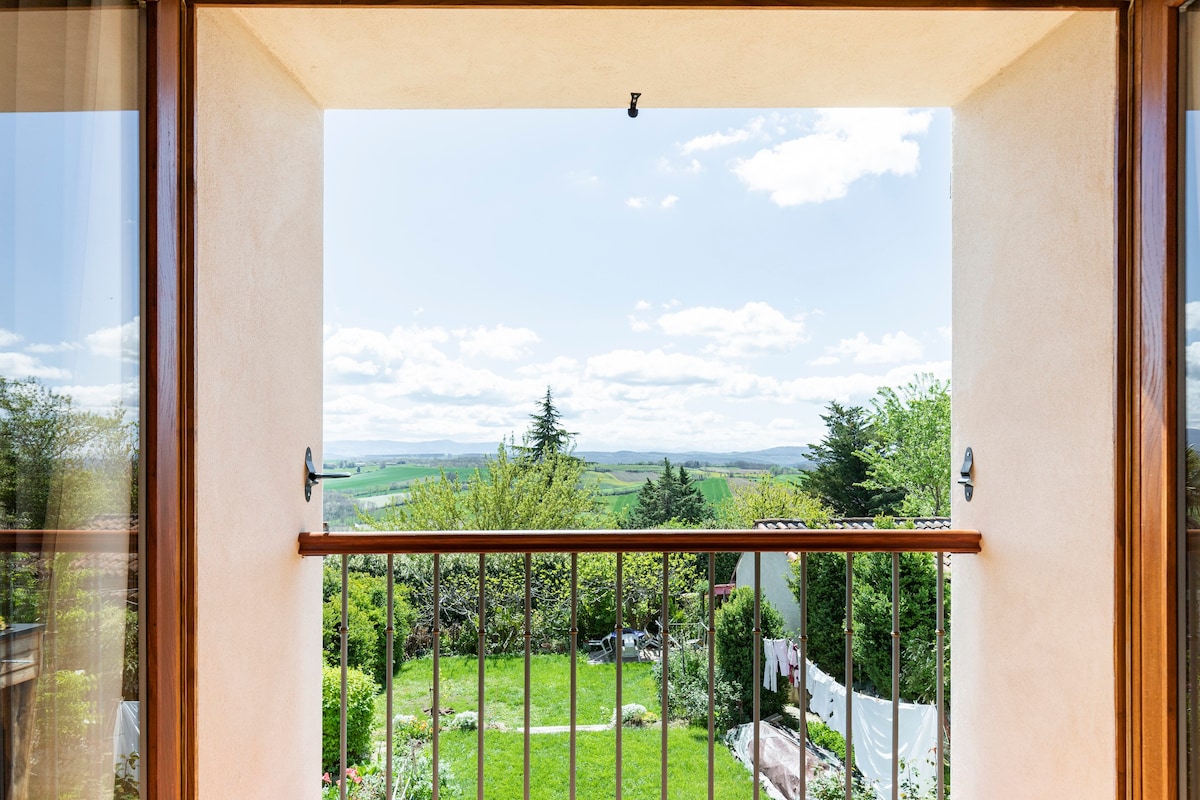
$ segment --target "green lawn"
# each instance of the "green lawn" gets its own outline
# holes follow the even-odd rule
[[[570,724],[570,660],[562,655],[534,655],[531,661],[531,723],[536,726]],[[524,679],[524,657],[517,655],[485,658],[485,716],[488,722],[501,722],[510,727],[523,727]],[[615,706],[615,664],[590,665],[581,656],[577,669],[577,725],[608,724]],[[456,711],[477,710],[477,661],[475,657],[454,656],[440,658],[440,705]],[[420,714],[431,705],[432,658],[424,658],[403,664],[394,678],[394,714]],[[638,703],[658,713],[658,691],[649,663],[625,663],[622,670],[623,704]],[[378,725],[381,729],[386,700],[382,693],[376,702]]]
[[[678,800],[695,800],[706,796],[708,760],[707,730],[672,726],[668,733],[668,797]],[[661,729],[654,727],[641,729],[627,728],[622,731],[622,796],[628,800],[655,800],[661,797],[660,771]],[[486,731],[485,736],[485,799],[512,800],[523,796],[524,735],[516,732]],[[615,797],[615,731],[577,733],[577,787],[579,800],[598,800]],[[567,734],[539,734],[531,736],[531,799],[556,800],[567,796],[569,773],[569,739]],[[459,789],[462,797],[475,797],[477,762],[477,734],[473,732],[446,732],[440,739],[440,757],[450,771],[449,784]],[[734,759],[727,748],[718,742],[714,750],[715,796],[724,800],[739,800],[752,797],[752,780],[748,771]]]

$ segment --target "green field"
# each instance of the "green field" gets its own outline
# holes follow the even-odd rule
[[[415,480],[439,477],[442,468],[427,466],[403,464],[390,466],[380,469],[366,469],[347,478],[329,482],[329,488],[355,497],[368,497],[394,493],[403,490]],[[456,467],[445,469],[447,475],[452,476],[457,472],[464,481],[474,470],[470,468]],[[327,471],[337,471],[333,467]]]

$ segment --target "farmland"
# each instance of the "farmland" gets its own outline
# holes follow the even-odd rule
[[[351,473],[349,478],[328,481],[325,485],[327,497],[326,516],[329,523],[347,525],[354,523],[354,513],[348,500],[365,509],[377,508],[392,502],[403,503],[413,482],[438,478],[442,472],[465,483],[484,463],[483,456],[459,456],[440,459],[429,457],[401,457],[333,460],[324,462],[326,471]],[[585,484],[595,489],[602,513],[625,514],[636,502],[638,492],[647,480],[654,480],[661,474],[662,462],[642,463],[589,463],[583,478]],[[729,496],[738,488],[767,473],[770,466],[733,466],[691,462],[684,465],[707,501],[714,505]],[[783,479],[794,480],[801,476],[793,469],[785,472]]]

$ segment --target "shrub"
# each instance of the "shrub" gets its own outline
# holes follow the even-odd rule
[[[623,726],[642,726],[651,724],[657,721],[658,717],[654,713],[649,711],[643,706],[639,704],[627,704],[622,706],[621,713]],[[615,726],[616,722],[616,711],[614,710],[610,723]]]
[[[809,738],[814,744],[834,754],[840,761],[845,762],[846,758],[845,743],[844,737],[836,731],[819,721],[813,720],[807,720],[807,730]]]
[[[706,728],[708,723],[708,671],[707,656],[672,651],[668,657],[668,718],[686,720],[689,724]],[[714,672],[715,693],[714,698],[714,728],[722,732],[733,726],[738,702],[738,687],[725,678],[719,665]],[[652,672],[661,692],[662,678],[661,661],[653,664]]]
[[[397,715],[393,721],[394,739],[400,743],[426,742],[431,738],[432,728],[430,720],[424,717],[412,715]]]
[[[750,720],[753,707],[754,682],[762,680],[761,665],[757,675],[754,669],[754,593],[751,587],[743,587],[734,591],[730,598],[717,613],[715,639],[717,659],[727,680],[737,687],[731,715],[736,723]],[[768,602],[763,600],[760,609],[761,634],[763,639],[783,637],[783,620],[778,611]],[[787,683],[781,679],[779,688],[775,693],[762,688],[760,695],[761,716],[765,717],[781,711],[787,699]]]
[[[350,668],[347,673],[347,759],[349,763],[363,763],[368,759],[370,751],[375,698],[379,689],[370,677],[356,669]],[[340,735],[339,728],[341,697],[341,674],[338,668],[324,667],[322,678],[322,758],[324,770],[335,774],[339,772],[340,750]]]
[[[841,769],[829,769],[808,783],[809,796],[813,800],[845,800],[845,772]],[[874,790],[869,787],[861,776],[855,775],[852,781],[852,800],[876,800],[877,796]]]
[[[464,711],[455,715],[451,720],[447,726],[447,730],[458,731],[473,731],[477,729],[478,725],[478,715],[476,711]]]
[[[348,665],[370,675],[379,684],[386,680],[386,565],[381,575],[368,571],[350,571],[348,577]],[[327,559],[323,573],[323,644],[326,664],[332,666],[340,664],[341,581],[339,559]],[[398,663],[403,660],[404,644],[411,626],[413,612],[407,601],[407,588],[397,584],[394,593],[394,660]],[[361,561],[356,564],[366,570],[374,569],[379,565],[370,561]]]

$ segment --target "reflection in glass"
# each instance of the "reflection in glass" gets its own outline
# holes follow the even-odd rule
[[[111,5],[102,7],[0,9],[0,800],[139,797],[138,742],[139,651],[138,636],[139,291],[140,281],[139,119],[136,92],[138,11]]]

